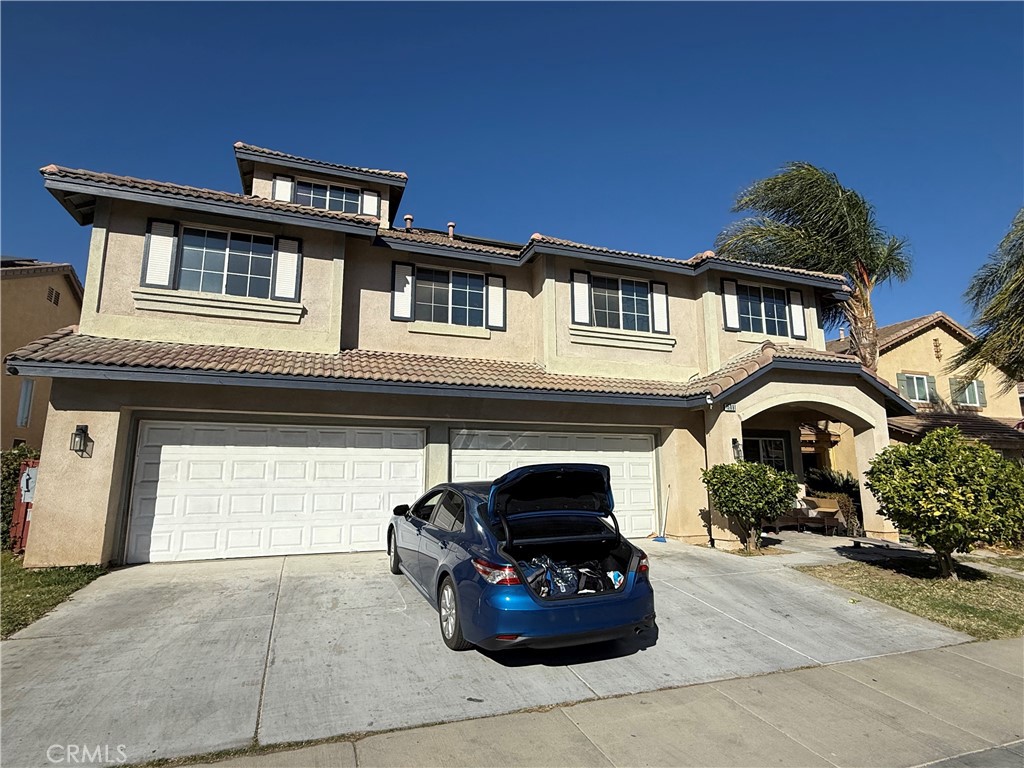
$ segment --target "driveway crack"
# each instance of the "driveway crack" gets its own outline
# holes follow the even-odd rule
[[[259,695],[254,736],[255,743],[259,746],[259,735],[262,719],[262,713],[269,670],[271,663],[272,647],[276,625],[276,621],[287,557],[283,557],[277,587],[277,591],[274,604],[264,666]]]

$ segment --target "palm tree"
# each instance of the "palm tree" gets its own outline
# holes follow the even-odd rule
[[[716,252],[725,257],[844,275],[853,288],[848,301],[828,304],[823,308],[823,319],[830,328],[844,323],[849,326],[852,350],[867,368],[876,369],[878,355],[877,326],[871,301],[872,289],[892,279],[903,281],[909,277],[911,268],[907,240],[884,233],[876,222],[872,206],[857,192],[842,186],[836,175],[807,163],[788,163],[777,175],[756,182],[738,196],[733,212],[751,211],[755,216],[735,222],[720,233],[716,241]]]
[[[977,337],[952,358],[948,368],[952,371],[964,366],[962,377],[970,379],[977,378],[986,367],[993,366],[1001,372],[1004,393],[1024,378],[1024,207],[1017,212],[1007,234],[975,275],[964,296],[973,309],[975,319],[973,326],[977,331]]]

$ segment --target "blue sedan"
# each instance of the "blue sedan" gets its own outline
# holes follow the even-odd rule
[[[462,651],[473,646],[493,650],[524,646],[555,647],[609,640],[654,628],[654,599],[647,556],[621,535],[614,514],[608,467],[588,464],[547,464],[517,468],[491,483],[451,483],[434,487],[412,505],[396,506],[387,537],[391,573],[404,573],[429,602],[439,610],[441,635],[450,649]]]

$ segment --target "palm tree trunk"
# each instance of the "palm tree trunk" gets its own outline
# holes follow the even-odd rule
[[[853,292],[850,299],[843,305],[843,312],[849,324],[853,354],[860,358],[862,365],[871,370],[877,370],[878,349],[877,326],[870,298],[870,292],[858,286]]]

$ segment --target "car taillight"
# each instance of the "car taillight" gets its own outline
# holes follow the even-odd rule
[[[480,559],[473,559],[472,562],[474,567],[483,578],[490,583],[496,585],[519,585],[521,582],[512,565],[502,565],[496,564]]]
[[[645,553],[641,553],[641,556],[638,567],[638,573],[643,574],[647,574],[649,571],[649,561],[647,556]]]

